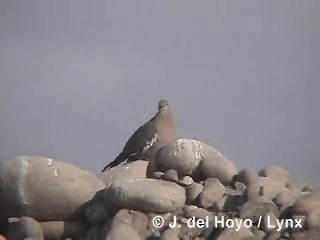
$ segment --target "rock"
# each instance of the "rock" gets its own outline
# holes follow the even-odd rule
[[[186,213],[186,217],[189,219],[193,217],[195,217],[195,219],[207,219],[211,222],[212,222],[214,217],[214,213],[210,212],[205,209],[201,208],[191,208],[193,209],[188,209]]]
[[[234,187],[235,185],[236,190],[242,194],[244,193],[246,189],[246,185],[244,183],[240,182],[235,182]]]
[[[148,229],[148,224],[149,224],[151,220],[143,213],[138,211],[130,210],[128,211],[132,218],[131,224],[135,230],[140,236],[143,239],[147,239],[147,237],[149,237],[151,233],[150,229]]]
[[[215,178],[219,179],[220,182],[227,185],[230,185],[235,175],[238,174],[238,170],[234,163],[228,159],[218,151],[212,147],[208,145],[206,145],[207,151],[208,151],[204,156],[202,161],[201,162],[200,167],[202,175],[205,178]]]
[[[39,221],[56,220],[60,220],[67,219],[71,215],[82,205],[88,201],[94,196],[96,192],[106,187],[95,175],[70,164],[43,157],[20,156],[5,160],[0,162],[0,218],[4,219],[12,216],[16,217],[23,216],[31,216]]]
[[[297,201],[294,206],[294,209],[297,214],[305,214],[307,215],[311,213],[316,209],[320,209],[320,192],[316,191],[309,194],[303,198],[302,198],[298,200]]]
[[[252,229],[252,234],[253,232],[254,238],[251,240],[263,240],[264,238],[267,234],[263,231],[258,229],[259,228],[254,226]]]
[[[88,227],[84,224],[80,222],[74,222],[54,221],[48,221],[46,222],[41,222],[40,225],[45,239],[63,239],[70,238],[74,239],[79,238],[85,236],[88,229]]]
[[[272,201],[267,198],[263,197],[257,197],[251,199],[245,203],[242,207],[240,211],[240,218],[245,219],[251,219],[254,223],[258,221],[260,217],[266,216],[267,214],[272,213],[276,216],[278,217],[279,216],[279,212],[278,208]]]
[[[279,231],[282,229],[278,229],[277,222],[277,216],[276,216],[271,212],[264,216],[263,215],[262,225],[262,229],[267,233],[273,233],[271,232],[280,230]]]
[[[182,186],[187,187],[187,186],[191,186],[194,182],[192,178],[193,177],[187,176],[185,176],[181,178],[177,183]]]
[[[225,239],[232,240],[240,240],[249,239],[254,236],[252,232],[246,227],[242,225],[241,225],[240,229],[238,229],[235,227],[228,228],[224,228],[220,235],[215,239],[220,240],[227,240]],[[240,221],[240,219],[237,220]]]
[[[101,240],[102,238],[102,236],[100,232],[100,228],[96,227],[91,228],[88,232],[87,232],[85,240]],[[104,234],[103,236],[105,236]]]
[[[150,229],[152,233],[152,235],[153,237],[155,232],[156,233],[158,231],[163,230],[168,227],[169,223],[173,220],[173,213],[169,212],[165,213],[156,213],[148,212],[147,215],[149,220],[148,221],[148,229]],[[156,227],[155,228],[154,223],[155,216],[157,219],[160,215],[161,216],[163,220],[163,226],[161,227]],[[176,213],[175,214],[176,216]]]
[[[90,205],[85,211],[85,216],[88,223],[92,226],[97,226],[101,225],[107,221],[110,216],[108,215],[110,215],[107,210],[106,208],[106,204],[102,202],[97,203]]]
[[[247,185],[251,182],[255,181],[258,177],[258,175],[255,170],[254,170],[250,168],[244,168],[246,169],[242,169],[235,177],[236,181],[244,183],[246,185]]]
[[[271,199],[275,198],[278,194],[282,192],[289,191],[283,184],[279,183],[276,181],[267,177],[259,177],[254,181],[249,183],[246,189],[245,193],[248,198],[250,198],[260,196],[264,196]]]
[[[186,189],[187,199],[187,203],[190,204],[195,203],[198,199],[201,192],[203,191],[204,187],[203,185],[195,182],[192,185],[187,187]]]
[[[160,240],[179,240],[179,236],[180,230],[179,228],[170,228],[166,230],[160,238]]]
[[[169,169],[169,170],[165,172],[163,176],[162,175],[161,179],[174,182],[178,182],[179,181],[179,177],[177,171],[173,169]]]
[[[164,175],[164,173],[160,171],[157,171],[153,173],[152,178],[159,179]]]
[[[122,209],[116,214],[107,230],[106,238],[104,238],[108,240],[125,239],[130,239],[138,240],[142,239],[140,235],[137,233],[147,227],[148,223],[148,218],[143,214],[139,212],[125,209]]]
[[[284,192],[280,192],[275,198],[274,201],[283,211],[286,208],[291,206],[294,205],[294,204],[296,200],[292,193],[288,191],[282,191]]]
[[[132,209],[140,211],[163,212],[175,211],[183,206],[186,200],[186,194],[184,188],[175,183],[162,180],[152,179],[139,179],[137,180],[129,180],[117,181],[113,182],[109,188],[105,190],[104,194],[104,198],[111,201],[111,202],[120,207],[125,208]]]
[[[225,198],[226,196],[223,206],[222,211],[233,212],[239,212],[239,210],[243,204],[244,202],[244,200],[243,195],[239,194],[235,194],[231,195],[226,195]]]
[[[314,211],[309,213],[306,217],[306,223],[307,229],[320,229],[320,209],[314,209]]]
[[[313,229],[309,231],[305,231],[292,234],[290,240],[303,240],[301,239],[310,240],[319,240],[320,238],[320,230],[318,229]]]
[[[134,180],[135,179],[146,178],[147,174],[148,161],[141,160],[137,160],[132,162],[131,162],[124,165],[120,165],[107,170],[107,171],[103,172],[98,175],[99,178],[107,187],[110,186],[113,181],[122,180],[126,180],[124,179],[130,180],[130,179]]]
[[[274,231],[270,233],[265,237],[265,240],[278,240],[282,238],[280,238],[281,236],[281,232],[275,231]]]
[[[303,198],[297,200],[293,207],[294,209],[295,214],[301,215],[305,215],[306,217],[306,224],[308,229],[319,228],[320,228],[320,192],[316,191],[309,194]]]
[[[199,141],[190,139],[179,139],[165,146],[159,150],[156,156],[156,161],[160,170],[165,171],[170,169],[174,169],[178,172],[179,176],[190,175],[190,176],[194,175],[201,161],[204,156],[208,151],[209,145],[203,143]]]
[[[199,201],[202,207],[207,208],[212,207],[224,194],[226,190],[225,186],[217,179],[215,178],[209,178],[205,180],[204,185],[204,189],[201,193],[199,197]]]
[[[284,186],[285,186],[291,182],[292,180],[291,174],[285,169],[282,167],[277,165],[273,165],[264,169],[259,172],[259,176],[266,177],[273,179],[275,181],[276,181]]]
[[[40,240],[44,239],[43,233],[41,227],[39,223],[33,219],[29,217],[21,217],[18,222],[12,223],[10,224],[8,233],[7,234],[7,238],[11,240],[19,240],[29,238]]]
[[[113,220],[110,230],[104,239],[107,240],[119,240],[123,239],[124,240],[128,239],[133,240],[142,240],[142,239],[130,224],[115,220],[114,222]]]

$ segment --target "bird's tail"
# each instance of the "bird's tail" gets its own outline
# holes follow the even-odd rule
[[[110,163],[105,167],[103,169],[101,172],[103,172],[120,164],[124,161],[126,160],[126,158],[125,154],[121,153],[116,157],[116,159]]]

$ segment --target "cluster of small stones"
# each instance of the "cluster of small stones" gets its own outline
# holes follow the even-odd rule
[[[234,163],[212,147],[202,142],[190,139],[180,139],[159,150],[153,161],[138,160],[109,170],[98,175],[89,172],[69,164],[47,158],[22,156],[4,160],[0,164],[0,232],[6,239],[46,239],[135,240],[147,239],[151,240],[224,239],[233,240],[320,239],[320,190],[313,186],[296,182],[288,171],[279,166],[269,166],[258,173],[249,169],[238,170]]]

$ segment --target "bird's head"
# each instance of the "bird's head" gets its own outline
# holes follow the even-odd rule
[[[170,109],[169,105],[167,100],[160,100],[158,104],[158,112],[162,112],[169,111]]]

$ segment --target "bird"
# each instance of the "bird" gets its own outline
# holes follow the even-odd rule
[[[119,165],[140,159],[150,160],[154,158],[158,150],[168,143],[172,142],[177,139],[177,129],[175,116],[167,100],[160,100],[158,103],[158,110],[154,117],[144,124],[138,128],[128,140],[123,148],[122,152],[113,161],[103,168],[102,172]]]

